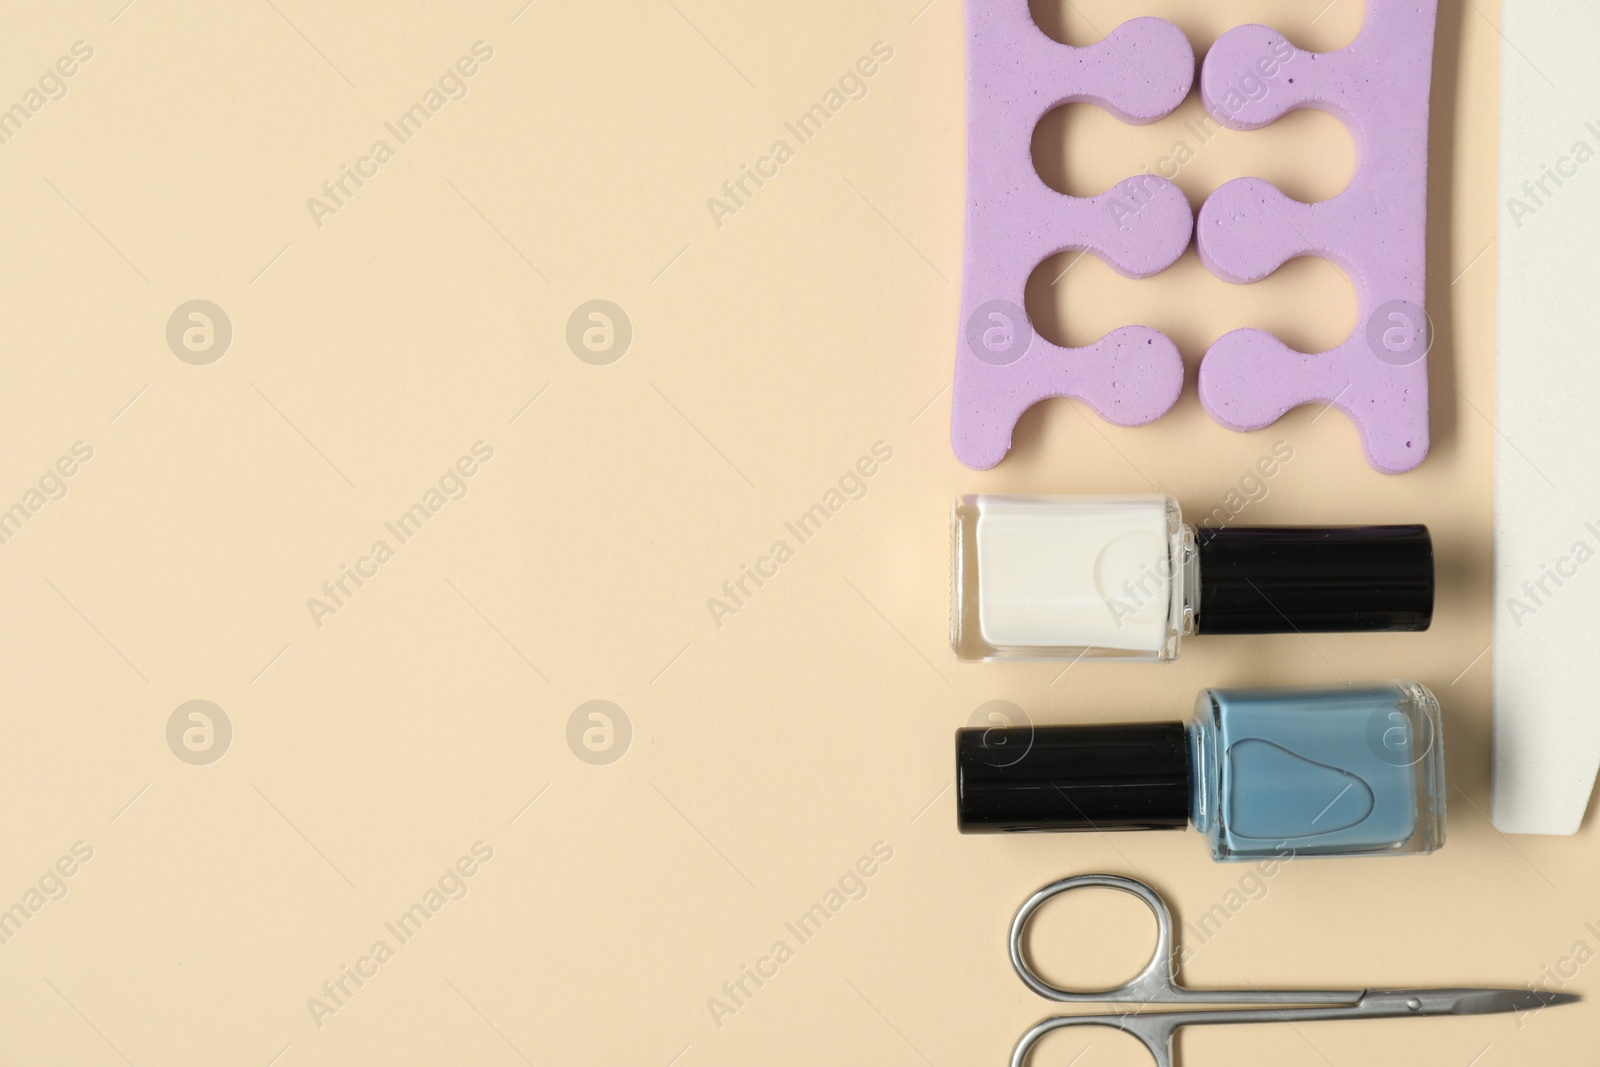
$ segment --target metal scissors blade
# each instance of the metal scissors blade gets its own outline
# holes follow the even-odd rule
[[[1578,994],[1539,991],[1535,989],[1500,989],[1471,988],[1454,990],[1414,991],[1421,995],[1431,994],[1449,996],[1452,1002],[1449,1011],[1440,1014],[1471,1015],[1510,1013],[1521,1013],[1546,1007],[1578,1002],[1581,998]]]
[[[1577,1001],[1577,995],[1528,989],[1459,988],[1449,989],[1332,990],[1189,990],[1177,984],[1172,916],[1163,899],[1142,882],[1116,875],[1082,875],[1049,884],[1024,901],[1009,931],[1012,963],[1021,980],[1042,997],[1062,1003],[1092,1003],[1186,1005],[1258,1005],[1246,1007],[1054,1017],[1043,1021],[1022,1035],[1013,1053],[1011,1067],[1022,1067],[1033,1046],[1050,1031],[1073,1026],[1103,1026],[1123,1031],[1143,1043],[1158,1067],[1172,1067],[1172,1038],[1181,1026],[1447,1015],[1470,1015],[1529,1011]],[[1141,972],[1115,989],[1088,992],[1065,990],[1042,979],[1032,968],[1023,946],[1027,923],[1040,906],[1059,894],[1079,888],[1111,888],[1140,898],[1156,916],[1158,931],[1156,950]]]

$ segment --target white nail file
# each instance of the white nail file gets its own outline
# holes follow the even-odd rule
[[[1600,5],[1590,0],[1504,0],[1502,8],[1499,275],[1496,408],[1495,597],[1493,664],[1493,823],[1504,832],[1566,835],[1579,830],[1600,764],[1600,291],[1600,68],[1593,45],[1600,37]]]

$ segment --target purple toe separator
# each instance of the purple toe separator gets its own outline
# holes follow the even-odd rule
[[[1082,348],[1062,348],[1037,335],[1023,309],[1025,283],[1040,261],[1061,251],[1087,250],[1129,277],[1146,277],[1170,266],[1185,251],[1194,228],[1188,201],[1173,184],[1155,176],[1138,175],[1093,198],[1068,197],[1044,185],[1031,162],[1031,139],[1039,119],[1063,102],[1093,102],[1128,123],[1144,124],[1168,114],[1185,98],[1194,80],[1194,53],[1181,31],[1161,18],[1135,18],[1095,45],[1080,48],[1057,43],[1033,22],[1026,0],[967,0],[969,155],[962,300],[953,396],[952,443],[960,461],[980,470],[997,465],[1009,449],[1015,422],[1033,404],[1054,395],[1079,399],[1115,425],[1142,425],[1169,411],[1181,392],[1184,370],[1177,348],[1163,333],[1143,326],[1125,326]]]
[[[1213,274],[1235,283],[1260,280],[1297,255],[1323,255],[1347,270],[1359,294],[1358,328],[1350,338],[1329,352],[1299,353],[1264,331],[1242,328],[1214,342],[1199,370],[1199,399],[1214,420],[1236,431],[1262,429],[1296,406],[1311,403],[1337,406],[1358,425],[1370,465],[1383,472],[1400,473],[1420,465],[1429,448],[1427,354],[1432,331],[1424,309],[1427,153],[1431,72],[1437,0],[1367,0],[1366,24],[1348,48],[1330,53],[1301,52],[1275,31],[1255,25],[1236,27],[1219,39],[1205,58],[1200,89],[1207,111],[1223,124],[1243,130],[1261,127],[1298,108],[1320,108],[1347,123],[1358,145],[1358,169],[1348,188],[1330,200],[1312,205],[1292,200],[1268,182],[1251,177],[1228,182],[1207,198],[1196,225],[1198,254]]]

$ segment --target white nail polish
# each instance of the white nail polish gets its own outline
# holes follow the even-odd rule
[[[1183,523],[1178,503],[1168,496],[1042,497],[976,495],[958,499],[952,518],[953,558],[952,645],[960,659],[1069,659],[1172,660],[1186,634],[1422,630],[1430,624],[1433,598],[1432,550],[1427,529],[1420,526],[1195,529]]]

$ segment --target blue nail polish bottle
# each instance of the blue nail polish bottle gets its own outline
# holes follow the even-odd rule
[[[1434,696],[1418,682],[1395,682],[1323,689],[1214,689],[1201,692],[1191,722],[962,729],[957,736],[958,819],[962,832],[1057,830],[1088,831],[1180,828],[1190,823],[1206,836],[1216,860],[1427,853],[1443,845],[1445,782],[1439,708]]]

